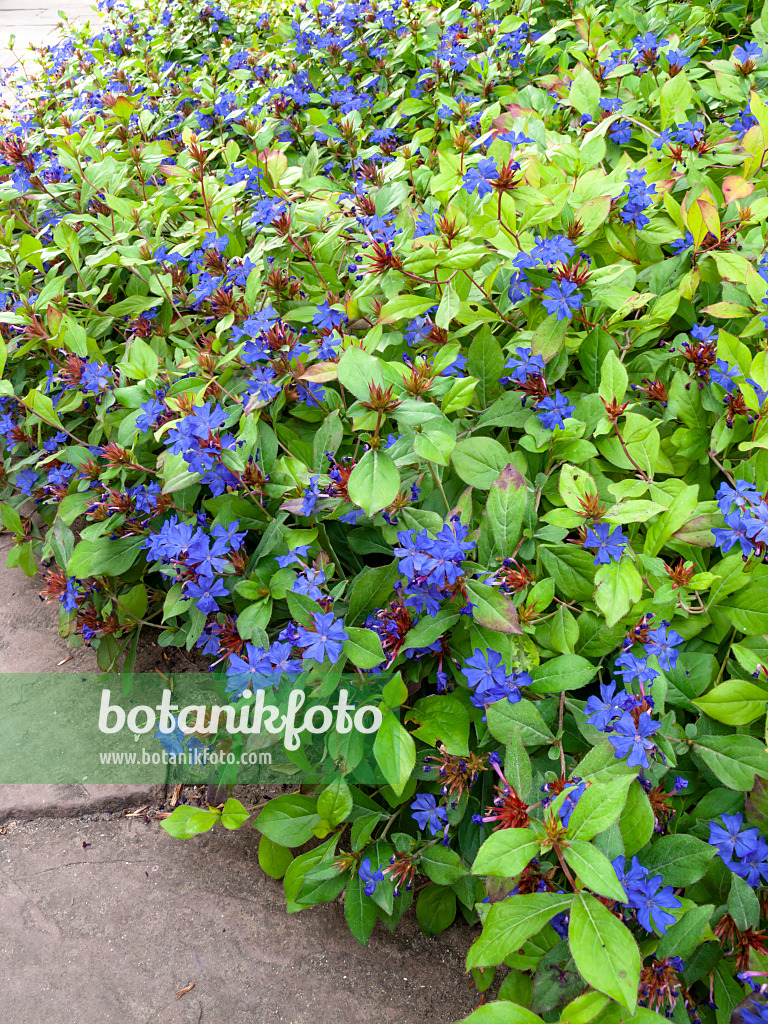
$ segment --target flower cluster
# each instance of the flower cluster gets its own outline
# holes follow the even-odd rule
[[[636,856],[632,858],[631,864],[627,867],[625,856],[619,856],[612,861],[612,865],[620,882],[627,894],[626,908],[634,911],[638,922],[648,932],[654,931],[663,936],[669,927],[676,922],[676,917],[670,911],[679,909],[683,903],[675,896],[672,886],[664,886],[661,874],[650,878],[650,872],[641,864]]]
[[[768,881],[768,843],[758,832],[757,827],[742,829],[744,819],[741,814],[722,814],[721,819],[722,824],[714,821],[710,823],[709,843],[714,846],[727,867],[737,875],[745,879],[750,886],[756,887]]]

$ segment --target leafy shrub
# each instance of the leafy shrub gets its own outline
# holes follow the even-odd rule
[[[764,888],[768,875],[765,723],[768,604],[766,469],[766,290],[768,12],[753,4],[533,5],[320,4],[256,13],[196,2],[139,11],[116,4],[99,36],[76,35],[47,54],[41,81],[25,84],[2,133],[3,272],[0,422],[4,438],[3,523],[17,535],[8,560],[33,576],[37,557],[50,564],[43,594],[59,603],[63,633],[96,649],[101,668],[131,671],[142,629],[212,660],[239,708],[259,686],[285,695],[300,674],[313,701],[331,705],[342,679],[380,700],[383,719],[373,750],[385,787],[350,784],[359,754],[351,741],[327,747],[343,768],[328,785],[272,800],[257,820],[263,869],[284,881],[289,911],[344,895],[349,928],[365,944],[377,919],[393,929],[414,899],[422,930],[435,935],[460,915],[484,926],[467,959],[479,991],[506,965],[497,1000],[472,1014],[473,1022],[615,1022],[661,1016],[725,1023],[768,962]],[[222,811],[179,809],[166,825],[176,836],[242,825],[248,815],[231,799]]]

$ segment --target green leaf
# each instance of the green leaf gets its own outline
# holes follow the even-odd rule
[[[580,114],[594,114],[597,108],[601,90],[599,85],[587,67],[580,65],[576,74],[573,79],[568,98],[568,103]]]
[[[317,812],[320,817],[335,826],[348,819],[353,809],[353,799],[351,791],[344,779],[339,777],[320,794],[317,801]]]
[[[728,911],[739,931],[745,931],[750,928],[757,929],[759,924],[760,916],[760,901],[751,886],[744,879],[731,872],[731,886],[727,903]]]
[[[313,468],[315,473],[323,473],[327,466],[326,452],[336,452],[343,439],[343,428],[340,422],[340,414],[338,409],[334,409],[318,426],[313,439]]]
[[[588,1024],[597,1017],[605,1007],[608,1001],[607,997],[601,993],[593,991],[588,991],[575,999],[562,1009],[560,1020],[560,1024]]]
[[[262,835],[259,842],[258,853],[259,864],[266,874],[275,879],[280,879],[284,876],[294,857],[289,849],[276,843],[265,835]]]
[[[17,510],[12,506],[6,503],[0,503],[0,513],[3,526],[18,537],[23,538],[24,534],[21,518]]]
[[[241,802],[234,798],[230,797],[227,800],[221,813],[221,821],[223,826],[229,830],[236,830],[246,823],[250,817],[250,812],[245,809]]]
[[[467,484],[483,490],[489,490],[509,462],[509,452],[495,439],[487,437],[475,437],[458,441],[450,458],[457,475]]]
[[[435,747],[441,741],[450,755],[465,755],[469,753],[468,744],[470,723],[469,712],[463,703],[454,696],[447,694],[433,694],[416,701],[406,720],[418,723],[418,727],[412,734],[423,742]]]
[[[600,384],[598,391],[599,396],[609,405],[613,400],[620,404],[625,396],[628,384],[628,374],[623,364],[619,359],[614,350],[610,350],[607,355],[602,365],[601,371]]]
[[[651,838],[654,832],[655,818],[648,796],[638,783],[629,787],[625,806],[619,818],[619,827],[624,845],[624,853],[629,858],[642,849]]]
[[[564,850],[565,860],[578,876],[582,883],[598,895],[626,903],[627,897],[625,890],[618,880],[610,860],[596,847],[584,840],[570,840]]]
[[[374,668],[386,660],[378,634],[371,630],[349,626],[345,629],[349,638],[343,641],[343,652],[357,667],[367,670]]]
[[[161,493],[168,494],[183,490],[199,482],[201,478],[200,474],[191,472],[182,455],[177,455],[167,451],[163,457],[161,470],[163,484]]]
[[[492,905],[484,921],[482,934],[469,950],[467,957],[467,968],[500,965],[511,953],[519,949],[527,939],[541,931],[553,917],[571,905],[572,895],[561,895],[549,893],[520,894],[511,900],[498,902]]]
[[[430,298],[423,298],[411,295],[399,295],[384,304],[380,312],[378,320],[379,324],[393,323],[403,319],[411,319],[421,316],[434,306],[435,300]]]
[[[716,851],[714,847],[693,836],[680,834],[660,837],[643,857],[644,866],[653,874],[661,873],[666,885],[682,887],[699,880],[705,873]]]
[[[374,756],[387,782],[398,796],[402,793],[415,767],[415,744],[413,739],[389,708],[382,707],[382,723],[377,732],[373,747]]]
[[[693,91],[685,73],[681,71],[665,82],[662,88],[659,101],[661,118],[661,127],[665,128],[673,121],[675,110],[679,111],[681,117],[692,103],[693,97]]]
[[[377,911],[376,904],[364,892],[364,885],[355,871],[348,882],[345,896],[344,909],[346,922],[352,933],[359,943],[363,946],[367,945],[377,919]]]
[[[768,754],[764,746],[757,738],[746,735],[734,736],[700,735],[693,744],[692,749],[695,756],[701,759],[720,781],[727,787],[734,790],[748,792],[753,788],[756,775],[768,780]]]
[[[600,566],[595,575],[596,590],[594,596],[595,602],[604,615],[608,626],[613,626],[632,610],[633,605],[642,599],[643,585],[640,575],[632,562],[627,558],[621,558],[619,561]]]
[[[380,361],[374,356],[360,348],[353,346],[344,351],[338,364],[337,375],[338,381],[359,400],[366,401],[370,399],[370,385],[385,387],[384,377]]]
[[[507,557],[511,555],[522,533],[523,522],[528,500],[526,480],[512,464],[505,466],[490,488],[486,505],[486,512],[500,557]]]
[[[637,1005],[641,961],[638,948],[629,930],[604,906],[594,897],[581,894],[575,897],[571,911],[568,940],[572,955],[578,969],[584,980],[594,988],[614,999],[633,1014]]]
[[[496,877],[513,877],[519,874],[539,852],[540,843],[533,831],[528,828],[505,828],[492,833],[490,837],[480,847],[472,867],[472,875],[488,875]]]
[[[768,691],[746,680],[732,679],[716,686],[710,691],[692,702],[699,707],[711,718],[732,726],[746,725],[765,715],[768,698]]]
[[[317,800],[298,793],[280,795],[269,802],[254,823],[255,828],[274,842],[285,847],[297,847],[302,845],[312,837],[314,828],[320,820],[317,810]]]
[[[483,1004],[458,1024],[542,1024],[541,1018],[523,1006],[511,1002],[504,1001]]]
[[[550,624],[550,643],[553,649],[564,654],[573,654],[575,647],[579,640],[579,627],[575,617],[564,604],[558,605]]]
[[[437,310],[435,314],[434,321],[437,327],[447,330],[450,326],[451,322],[458,312],[460,304],[460,298],[449,283],[444,288],[442,296]]]
[[[591,681],[597,675],[597,667],[585,658],[574,654],[565,654],[546,661],[530,670],[530,674],[533,681],[532,685],[527,688],[529,692],[537,694],[559,693],[567,690],[576,689]]]
[[[27,408],[44,422],[54,427],[58,430],[63,430],[63,425],[58,415],[54,410],[51,398],[39,391],[35,390],[31,390],[21,401]]]
[[[554,737],[535,704],[528,700],[523,699],[513,705],[507,700],[500,701],[488,707],[486,712],[489,731],[498,740],[508,745],[518,732],[525,746],[536,747],[553,743]]]
[[[469,377],[456,379],[449,390],[443,397],[441,403],[441,411],[445,415],[467,408],[472,403],[475,389],[478,383],[477,378]]]
[[[565,463],[561,468],[558,481],[559,492],[567,507],[578,512],[584,512],[584,507],[581,501],[589,495],[596,495],[598,491],[597,486],[592,476],[581,468]]]
[[[414,451],[421,458],[441,466],[447,466],[452,452],[456,443],[456,431],[452,423],[447,420],[430,420],[422,431],[416,433],[414,441]]]
[[[527,801],[530,794],[533,776],[531,762],[522,739],[520,727],[516,726],[507,743],[504,764],[504,773],[508,783],[523,801]]]
[[[428,647],[444,634],[448,632],[453,625],[459,621],[460,616],[458,612],[454,612],[447,608],[443,608],[433,616],[424,616],[405,634],[404,649]]]
[[[467,370],[472,378],[476,378],[478,385],[478,395],[481,406],[486,408],[492,395],[500,390],[499,378],[504,375],[505,363],[504,355],[498,342],[492,335],[486,326],[479,331],[469,348],[467,355]]]
[[[136,380],[154,379],[159,365],[159,358],[152,348],[141,337],[135,336],[129,344],[127,357],[117,366],[131,379]]]
[[[221,819],[221,812],[184,805],[180,805],[174,809],[170,816],[161,822],[163,829],[171,836],[178,839],[187,839],[208,831]]]
[[[682,527],[689,522],[698,503],[698,486],[684,486],[674,498],[668,510],[648,527],[643,553],[653,556],[657,555],[668,540]]]
[[[467,868],[457,853],[451,849],[438,844],[426,848],[421,851],[419,858],[419,871],[439,885],[450,885],[456,882],[467,874]]]
[[[394,462],[385,452],[372,449],[365,453],[350,475],[348,482],[348,491],[351,501],[363,509],[367,516],[371,516],[389,506],[397,497],[400,485],[400,477]]]
[[[438,934],[448,928],[453,922],[456,916],[456,895],[451,889],[446,887],[430,884],[420,891],[416,905],[416,914],[419,925],[423,933],[429,936]]]
[[[394,584],[399,578],[398,562],[395,560],[387,565],[377,566],[368,570],[353,580],[350,589],[349,608],[344,621],[350,624],[355,623],[362,615],[375,608],[382,607],[392,593]]]
[[[497,590],[486,584],[476,580],[468,579],[465,584],[468,599],[473,606],[473,621],[479,625],[493,631],[509,634],[522,634],[515,606],[511,600]]]
[[[133,564],[139,555],[143,542],[143,536],[133,536],[112,540],[104,536],[96,541],[81,540],[76,546],[66,568],[69,576],[77,578],[85,578],[90,576],[105,575],[115,577],[124,574]]]
[[[608,828],[617,821],[625,805],[629,786],[635,776],[623,776],[604,783],[598,783],[588,786],[580,798],[570,817],[568,828],[569,839],[591,840],[596,835]]]
[[[676,923],[670,926],[664,936],[660,938],[657,949],[657,958],[661,959],[673,955],[677,955],[686,960],[691,956],[696,948],[702,940],[703,933],[715,908],[710,904],[702,906],[691,906]]]

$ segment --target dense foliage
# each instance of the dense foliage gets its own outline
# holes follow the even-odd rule
[[[724,1024],[768,964],[765,887],[768,877],[768,760],[764,732],[768,685],[767,452],[768,134],[768,10],[749,2],[608,4],[325,2],[260,13],[195,1],[136,9],[106,0],[102,32],[76,34],[44,55],[40,79],[20,84],[1,133],[0,426],[3,524],[17,536],[8,561],[33,575],[43,559],[46,597],[59,601],[62,633],[96,649],[101,668],[131,671],[142,631],[209,659],[238,708],[267,687],[281,699],[297,684],[313,705],[333,705],[341,681],[383,713],[372,753],[386,786],[355,785],[360,736],[332,734],[324,742],[338,774],[328,785],[274,799],[257,818],[262,866],[285,883],[289,911],[341,895],[351,931],[365,944],[377,919],[393,929],[414,899],[422,930],[435,935],[461,915],[484,926],[467,959],[479,991],[502,982],[472,1021],[581,1024],[663,1016]],[[179,809],[167,827],[182,837],[247,818],[233,800],[220,812]],[[172,750],[190,742],[182,733],[159,737]]]

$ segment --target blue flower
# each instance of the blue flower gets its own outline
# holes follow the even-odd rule
[[[365,895],[370,897],[374,894],[377,883],[385,879],[384,873],[379,870],[372,872],[371,867],[372,867],[370,857],[365,857],[361,862],[358,872],[359,878],[365,883],[364,890]]]
[[[317,310],[313,316],[313,324],[321,328],[331,330],[341,327],[349,321],[346,313],[340,311],[332,308],[327,301],[318,306]]]
[[[763,58],[763,53],[761,48],[757,42],[749,41],[745,44],[736,46],[733,51],[732,56],[735,61],[742,65],[749,63],[756,64],[761,62]]]
[[[680,142],[692,148],[698,145],[704,137],[706,129],[704,122],[692,122],[688,121],[678,125],[675,134],[676,141]]]
[[[292,643],[282,643],[278,641],[272,643],[267,653],[272,668],[276,671],[293,675],[301,673],[302,669],[302,665],[301,661],[292,657],[293,647]]]
[[[569,320],[572,316],[581,306],[583,297],[573,282],[562,280],[553,282],[543,293],[543,305],[549,315],[556,315],[558,321]]]
[[[437,234],[435,215],[427,212],[422,212],[416,218],[416,224],[414,237],[422,237]]]
[[[540,261],[548,266],[558,262],[565,263],[569,257],[575,254],[575,244],[564,235],[556,235],[546,238],[536,235],[535,240],[535,245],[530,255],[523,253],[519,253],[512,262],[521,268],[537,266]]]
[[[640,658],[631,653],[622,653],[616,660],[615,669],[623,678],[625,683],[635,680],[641,683],[651,682],[659,676],[658,672],[648,664],[647,658]]]
[[[478,686],[485,688],[491,685],[499,685],[504,683],[507,673],[500,654],[492,650],[485,651],[478,649],[471,657],[465,661],[463,671],[468,683],[471,688]]]
[[[177,719],[171,716],[175,728],[170,732],[165,732],[159,729],[154,733],[154,738],[159,739],[162,746],[169,755],[176,756],[183,753],[183,745],[186,737],[179,726]]]
[[[629,712],[624,712],[619,720],[613,726],[613,733],[609,737],[609,741],[614,746],[615,758],[627,758],[628,767],[641,766],[647,768],[649,764],[647,753],[655,749],[655,744],[648,738],[659,729],[659,724],[651,720],[649,713],[640,713],[637,725]]]
[[[559,809],[558,815],[564,827],[568,827],[572,813],[587,788],[587,784],[583,781],[578,781],[574,780],[571,784],[572,788],[565,788],[566,795],[564,800]]]
[[[21,493],[27,496],[31,496],[33,490],[39,478],[37,473],[31,469],[23,469],[17,475],[15,482],[15,486],[19,489]]]
[[[670,49],[666,54],[667,59],[671,68],[681,69],[690,63],[690,58],[683,50]]]
[[[421,794],[411,804],[412,817],[421,831],[426,831],[428,827],[432,836],[438,834],[444,826],[447,819],[447,812],[445,807],[437,805],[436,797],[431,794]]]
[[[548,430],[562,429],[565,424],[565,419],[571,416],[575,407],[569,403],[567,398],[558,389],[553,397],[546,397],[539,402],[536,408],[536,415],[543,426]]]
[[[216,599],[218,597],[229,597],[229,592],[221,580],[205,576],[201,576],[198,582],[188,580],[184,585],[183,595],[185,599],[194,600],[196,607],[206,614],[220,610]]]
[[[523,384],[530,375],[540,375],[544,373],[545,367],[544,361],[540,355],[533,355],[530,347],[518,346],[505,365],[510,370],[509,379]]]
[[[748,854],[755,844],[758,835],[757,828],[741,831],[743,823],[743,816],[739,814],[730,815],[722,813],[721,818],[722,824],[715,821],[710,822],[709,844],[715,846],[719,855],[729,866],[732,861]]]
[[[732,488],[728,483],[722,483],[715,495],[721,512],[725,515],[731,512],[735,507],[743,509],[760,501],[761,494],[754,485],[744,480],[737,480]]]
[[[768,505],[761,503],[752,509],[746,525],[746,531],[748,536],[755,544],[768,542]]]
[[[646,880],[639,892],[634,893],[632,905],[637,912],[637,920],[646,931],[656,930],[659,934],[664,935],[668,927],[675,923],[676,917],[668,911],[672,909],[677,909],[682,906],[681,902],[674,894],[672,886],[663,886],[663,880],[661,875]]]
[[[597,523],[588,529],[584,543],[585,548],[591,547],[598,548],[594,560],[594,565],[608,564],[613,561],[619,561],[628,542],[619,525],[611,529],[611,525],[604,523]]]
[[[748,528],[751,522],[750,518],[739,510],[735,510],[724,517],[725,527],[712,529],[716,544],[724,554],[729,551],[738,543],[741,548],[743,557],[749,556],[753,550],[753,546],[748,537]]]
[[[674,894],[672,886],[662,887],[662,876],[649,878],[649,871],[641,864],[636,856],[632,858],[631,866],[627,870],[624,855],[612,860],[612,865],[619,881],[627,892],[627,907],[634,909],[637,913],[637,920],[646,931],[656,930],[661,936],[676,919],[668,911],[682,906],[681,902]]]
[[[616,684],[613,680],[608,683],[600,685],[600,697],[593,695],[589,697],[586,704],[585,711],[588,722],[601,731],[605,731],[611,723],[622,715],[624,709],[618,704],[615,694]]]
[[[674,669],[677,663],[679,653],[675,648],[685,640],[676,631],[668,629],[669,623],[662,623],[661,627],[649,631],[647,635],[648,638],[644,645],[647,654],[656,657],[662,669],[669,670]]]
[[[301,625],[298,630],[297,646],[304,649],[302,653],[302,659],[311,659],[321,663],[327,660],[334,664],[338,661],[343,652],[343,642],[349,639],[341,619],[336,619],[331,611],[327,613],[316,613],[313,617],[314,629],[309,629]]]
[[[319,475],[311,475],[308,486],[304,489],[303,496],[304,499],[300,514],[306,516],[311,515],[314,511],[317,503],[317,499],[322,496],[318,483],[319,479]]]
[[[463,187],[470,194],[476,190],[481,198],[489,194],[492,190],[491,180],[498,178],[498,169],[494,160],[490,159],[481,159],[477,167],[472,167],[463,175]]]
[[[308,543],[294,547],[288,554],[276,557],[277,564],[280,568],[284,568],[294,564],[298,564],[300,557],[305,556],[309,549]]]
[[[314,570],[309,568],[295,580],[291,588],[293,592],[305,595],[314,600],[318,600],[322,597],[322,593],[319,587],[326,582],[325,573],[321,570]]]
[[[235,654],[230,654],[229,663],[227,670],[227,693],[239,695],[246,689],[258,690],[274,685],[277,679],[272,669],[271,663],[264,648],[247,643],[245,649],[245,657]]]
[[[611,124],[608,133],[612,141],[619,145],[625,145],[632,141],[632,122],[623,119],[619,119]]]

